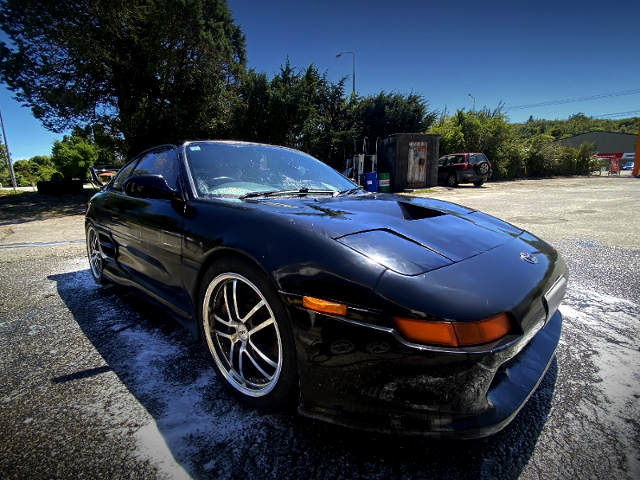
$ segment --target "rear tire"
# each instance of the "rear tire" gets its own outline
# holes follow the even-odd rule
[[[232,394],[244,404],[265,411],[277,411],[286,404],[297,378],[295,347],[290,321],[282,301],[266,276],[247,261],[229,256],[213,264],[206,273],[200,289],[199,308],[200,329],[203,342],[220,378]]]
[[[450,187],[454,187],[458,186],[458,182],[457,175],[454,173],[452,173],[448,176],[447,181],[447,185]]]

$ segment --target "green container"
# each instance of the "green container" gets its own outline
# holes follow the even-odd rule
[[[390,192],[390,174],[388,173],[382,173],[378,172],[378,190],[379,192],[388,193]]]

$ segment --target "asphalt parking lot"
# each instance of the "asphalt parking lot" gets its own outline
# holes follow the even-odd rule
[[[556,360],[530,401],[506,429],[487,439],[457,442],[361,433],[302,418],[292,413],[262,414],[238,405],[219,384],[198,341],[165,314],[122,287],[99,287],[92,282],[85,256],[82,206],[58,207],[32,215],[11,216],[11,207],[0,206],[0,470],[1,478],[191,478],[418,479],[427,478],[504,479],[599,478],[640,479],[640,213],[640,179],[593,177],[490,183],[480,188],[465,185],[454,189],[440,187],[424,195],[458,203],[502,218],[545,239],[561,251],[571,270],[569,291],[561,309],[566,321]]]

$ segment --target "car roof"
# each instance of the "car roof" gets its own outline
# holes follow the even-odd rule
[[[215,139],[191,139],[190,140],[186,140],[178,144],[180,146],[186,147],[190,144],[204,143],[215,144],[237,145],[248,146],[253,146],[264,147],[276,150],[285,150],[308,155],[306,153],[294,148],[278,145],[255,142],[235,140]]]
[[[479,152],[461,152],[457,153],[453,153],[444,155],[442,156],[451,155],[474,155],[479,154],[484,155],[483,153]]]

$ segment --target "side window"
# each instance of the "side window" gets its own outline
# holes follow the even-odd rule
[[[457,164],[465,163],[464,155],[456,155],[452,163]]]
[[[118,191],[122,191],[123,185],[126,180],[130,175],[134,168],[138,160],[139,159],[134,159],[129,163],[119,170],[111,185],[111,188]]]
[[[177,185],[177,181],[179,174],[179,168],[177,155],[173,149],[167,149],[165,150],[155,151],[147,153],[138,164],[132,175],[151,174],[158,174],[163,176],[170,187],[175,189]]]
[[[441,157],[438,161],[438,166],[444,166],[447,159],[447,157]]]

